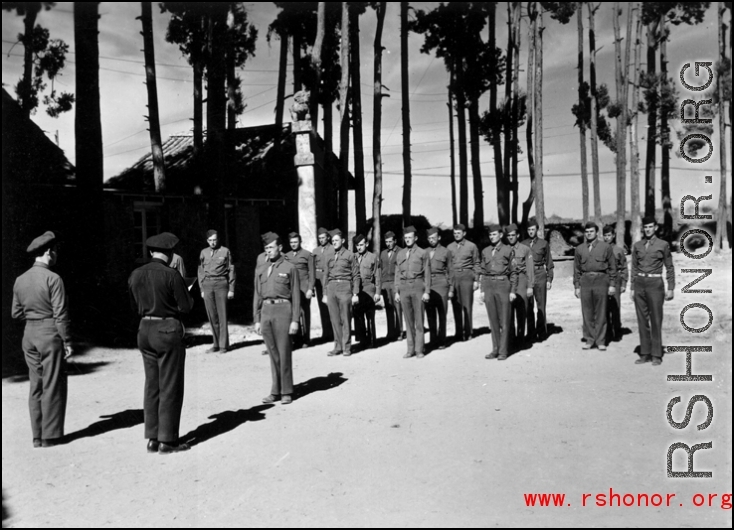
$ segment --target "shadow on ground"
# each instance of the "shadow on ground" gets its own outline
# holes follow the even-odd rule
[[[144,421],[144,413],[142,409],[132,409],[109,415],[99,416],[103,420],[94,423],[83,429],[66,435],[61,439],[60,444],[64,445],[78,440],[84,438],[92,437],[107,433],[115,430],[126,429],[142,424]]]
[[[65,364],[65,369],[68,376],[76,376],[85,375],[96,372],[103,367],[111,363],[106,361],[92,362],[87,363],[83,362],[67,361]],[[27,382],[29,379],[27,366],[25,364],[22,366],[15,366],[15,373],[9,374],[7,375],[3,372],[3,379],[7,379],[10,383],[20,383]]]
[[[5,521],[9,518],[9,514],[7,509],[6,506],[4,493],[4,489],[3,488],[2,495],[2,527],[4,527],[4,525]]]

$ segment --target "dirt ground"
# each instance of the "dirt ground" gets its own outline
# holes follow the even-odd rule
[[[605,352],[581,350],[581,304],[573,297],[569,263],[561,263],[547,303],[554,334],[547,340],[502,362],[484,360],[490,348],[486,310],[476,302],[474,317],[481,336],[420,358],[402,359],[406,342],[393,343],[346,358],[325,356],[331,345],[325,344],[294,352],[294,371],[298,389],[293,405],[261,405],[270,385],[269,361],[249,327],[231,327],[232,340],[238,347],[227,355],[205,354],[207,330],[190,330],[197,345],[188,349],[181,435],[195,446],[187,453],[165,456],[146,454],[142,422],[143,368],[138,350],[91,348],[70,363],[69,399],[66,426],[69,443],[49,449],[32,449],[27,407],[27,378],[4,379],[2,385],[2,456],[3,524],[10,527],[101,526],[179,527],[256,526],[474,526],[661,526],[732,527],[731,509],[721,509],[721,496],[732,490],[731,254],[692,261],[676,254],[677,297],[665,307],[664,344],[713,345],[713,353],[694,354],[693,373],[713,374],[714,382],[668,383],[666,373],[685,373],[685,353],[668,354],[661,368],[634,364],[638,336],[633,305],[625,293],[622,322],[632,330]],[[711,479],[666,478],[667,447],[679,440],[689,445],[712,441],[713,449],[696,453],[695,469],[714,472]],[[597,507],[594,495],[614,493],[676,494],[668,507]],[[690,396],[705,394],[714,405],[713,423],[701,432],[693,426],[706,421],[705,405],[697,404],[687,430],[672,429],[665,418],[668,402],[677,395],[682,397],[672,416],[681,422]],[[685,304],[705,302],[715,313],[712,327],[695,336],[683,330],[678,317]],[[714,294],[681,294],[680,288],[697,276],[679,270],[712,267],[715,274],[695,287],[714,288]],[[526,506],[524,493],[564,493],[565,501],[558,507]],[[692,309],[685,318],[690,326],[705,323],[704,312]],[[685,454],[678,450],[673,461],[675,470],[685,470]],[[378,336],[385,336],[384,312],[378,312]],[[697,492],[705,496],[704,507],[693,506]],[[582,494],[593,494],[582,506]]]

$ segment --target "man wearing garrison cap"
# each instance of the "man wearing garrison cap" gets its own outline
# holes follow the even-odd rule
[[[387,337],[388,341],[404,338],[403,325],[403,317],[402,310],[399,303],[395,301],[395,272],[398,253],[401,249],[397,244],[396,236],[391,230],[385,233],[385,242],[386,248],[381,252],[380,259],[380,263],[382,286],[382,294],[385,308],[387,323]]]
[[[333,340],[333,333],[328,305],[323,301],[326,295],[325,284],[325,275],[328,264],[334,253],[334,249],[330,241],[329,231],[322,226],[317,232],[318,247],[312,251],[313,256],[315,279],[314,284],[322,330],[322,339],[327,342]]]
[[[227,353],[229,347],[227,301],[234,298],[235,286],[235,270],[231,254],[228,248],[220,245],[219,237],[216,230],[210,230],[206,233],[208,246],[201,251],[199,260],[198,277],[202,297],[204,301],[213,337],[213,345],[206,353],[215,352]]]
[[[640,357],[635,362],[640,365],[652,361],[653,367],[662,364],[662,325],[664,301],[673,300],[675,285],[675,276],[669,244],[655,236],[658,226],[654,217],[649,216],[642,219],[643,239],[633,245],[631,257],[631,285],[630,296],[635,304],[640,340]],[[663,280],[663,265],[666,271],[667,292]]]
[[[430,259],[431,283],[430,300],[425,306],[431,340],[430,345],[431,349],[444,349],[446,341],[446,325],[448,305],[448,294],[451,277],[451,262],[448,250],[440,244],[440,236],[438,228],[432,227],[427,230],[429,246],[428,252]]]
[[[141,317],[137,338],[137,343],[142,355],[145,373],[144,408],[145,436],[148,440],[147,451],[165,454],[188,450],[189,446],[185,443],[179,443],[179,426],[184,394],[184,373],[186,349],[184,341],[184,328],[181,322],[181,315],[189,313],[193,305],[193,301],[183,279],[177,271],[169,267],[173,248],[179,240],[175,235],[165,232],[147,239],[146,244],[152,258],[150,262],[134,270],[128,281],[132,307]]]
[[[263,240],[268,258],[266,265],[258,268],[255,280],[254,307],[255,331],[262,335],[270,354],[272,382],[271,393],[262,402],[268,404],[280,400],[282,404],[291,404],[293,388],[291,337],[298,332],[301,300],[300,279],[298,271],[292,263],[284,259],[281,241],[277,234],[268,231]]]
[[[499,224],[491,224],[489,228],[490,245],[482,251],[480,267],[481,288],[480,295],[486,307],[489,319],[493,345],[492,351],[484,358],[504,360],[508,358],[509,348],[511,313],[511,304],[516,300],[517,280],[517,273],[514,266],[514,251],[508,246],[501,243],[502,230]]]
[[[308,347],[310,340],[310,327],[311,323],[310,302],[314,292],[315,278],[315,271],[313,257],[311,253],[301,247],[302,240],[300,235],[296,232],[292,232],[288,234],[289,240],[290,251],[284,254],[284,258],[295,266],[299,276],[301,296],[300,313],[300,331],[299,342],[302,347]]]
[[[359,266],[355,255],[343,246],[344,240],[342,233],[338,228],[329,232],[332,242],[334,251],[328,262],[324,277],[324,284],[326,292],[323,301],[328,304],[334,338],[334,349],[329,352],[329,357],[341,354],[345,356],[351,355],[351,322],[353,305],[358,303],[359,283]]]
[[[417,357],[422,359],[425,354],[424,338],[423,315],[424,304],[430,300],[431,280],[430,257],[428,252],[416,245],[417,231],[413,226],[407,226],[403,232],[406,247],[399,252],[397,260],[396,279],[396,301],[400,303],[404,313],[407,338],[407,351],[403,358]]]
[[[448,246],[451,262],[452,278],[448,296],[452,301],[456,332],[456,339],[465,341],[472,339],[473,325],[473,304],[474,290],[478,290],[480,256],[476,245],[466,239],[466,227],[462,224],[456,224],[453,229],[453,234],[455,241]]]
[[[73,353],[69,328],[68,303],[63,282],[59,275],[51,270],[57,259],[56,239],[53,232],[48,231],[32,241],[26,251],[34,258],[34,264],[30,269],[16,279],[13,289],[12,318],[26,321],[22,343],[22,347],[29,372],[30,389],[29,406],[34,447],[48,447],[56,444],[64,434],[64,428],[67,397],[67,381],[63,363]]]
[[[354,307],[355,333],[360,345],[360,349],[373,348],[376,340],[375,321],[375,303],[380,300],[381,284],[381,273],[377,257],[371,252],[367,250],[367,241],[364,235],[358,234],[354,240],[357,252],[356,256],[359,267],[360,280],[359,303]]]
[[[536,339],[543,341],[547,336],[547,325],[546,310],[547,292],[551,289],[554,273],[554,266],[550,246],[538,233],[538,222],[532,219],[527,228],[528,238],[520,243],[530,248],[533,258],[534,275],[533,296],[529,298],[528,321],[528,334],[531,341]],[[537,308],[537,317],[535,314]]]
[[[519,349],[524,348],[526,324],[529,311],[529,300],[533,297],[534,273],[534,266],[532,254],[529,247],[519,243],[519,231],[517,225],[511,223],[505,230],[508,243],[514,254],[513,265],[518,275],[517,294],[516,298],[511,305],[511,316],[510,321],[511,339],[514,348]]]
[[[614,295],[610,295],[607,304],[607,342],[621,340],[622,335],[621,314],[621,295],[626,291],[626,287],[628,280],[628,270],[626,257],[624,249],[615,243],[615,227],[611,225],[606,225],[603,229],[603,238],[606,243],[612,247],[612,251],[617,265],[617,280],[615,286],[616,290]]]
[[[585,224],[585,236],[586,240],[578,245],[575,250],[574,269],[574,278],[575,296],[581,300],[582,307],[584,350],[588,350],[595,344],[600,351],[606,350],[606,338],[607,306],[608,296],[615,294],[617,272],[616,261],[609,245],[597,237],[598,226],[591,221]]]

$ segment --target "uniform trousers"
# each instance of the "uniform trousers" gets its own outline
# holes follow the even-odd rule
[[[662,327],[664,298],[665,294],[663,278],[638,277],[633,278],[634,286],[634,297],[640,340],[640,356],[662,358],[663,353],[662,346]]]
[[[27,321],[22,342],[25,360],[29,370],[30,391],[29,396],[29,408],[33,438],[53,439],[63,437],[67,397],[67,378],[64,368],[64,351],[63,342],[58,332],[54,319],[41,319],[43,320]]]
[[[533,296],[528,301],[528,334],[532,340],[537,336],[540,339],[546,338],[547,334],[546,304],[547,296],[547,272],[545,268],[534,268],[535,282],[533,286]]]
[[[178,442],[180,419],[184,393],[184,380],[186,349],[184,343],[184,327],[178,319],[152,320],[142,318],[140,324],[137,337],[138,347],[142,354],[145,375],[144,404],[145,437],[163,442],[174,443]]]
[[[322,283],[320,279],[316,279],[315,286],[316,296],[322,330],[322,339],[327,342],[333,340],[334,337],[331,322],[328,305],[322,302],[324,294],[326,294]]]
[[[424,281],[420,279],[406,280],[401,284],[400,293],[401,305],[404,314],[407,342],[407,353],[425,353],[424,338],[423,313],[424,304],[422,298],[425,291]]]
[[[300,330],[297,343],[298,341],[302,345],[308,345],[310,341],[311,312],[310,310],[311,300],[307,298],[305,292],[301,290],[301,300],[299,320],[299,324]]]
[[[355,323],[355,331],[356,337],[361,345],[370,344],[374,344],[376,339],[375,322],[375,304],[374,297],[376,292],[376,288],[374,284],[363,284],[363,289],[359,294],[359,304],[353,308]]]
[[[382,287],[382,295],[385,306],[387,325],[387,339],[396,339],[402,334],[403,328],[403,315],[400,303],[395,301],[395,295],[394,282],[383,282]]]
[[[291,338],[289,334],[292,307],[290,302],[271,304],[264,302],[262,307],[261,318],[261,332],[270,356],[271,374],[272,378],[271,395],[289,395],[293,393],[292,356]]]
[[[213,347],[227,349],[229,346],[227,306],[229,287],[227,278],[210,278],[205,279],[201,288],[204,295],[204,301],[213,337]]]
[[[616,291],[614,295],[609,295],[607,305],[607,334],[608,342],[616,339],[621,338],[622,327],[621,322],[621,288],[623,283],[621,280],[617,280],[616,285]]]
[[[454,297],[452,302],[456,332],[456,339],[461,340],[471,338],[473,330],[473,323],[474,273],[470,270],[466,269],[454,272]]]
[[[582,306],[583,326],[583,338],[588,346],[599,345],[605,345],[607,320],[607,307],[609,284],[608,275],[604,272],[585,272],[580,276],[580,298]]]
[[[522,346],[525,341],[525,332],[530,308],[529,304],[530,302],[527,295],[528,283],[528,279],[525,273],[520,273],[518,276],[517,295],[515,300],[511,304],[511,310],[510,327],[513,344],[517,346]]]
[[[334,339],[334,351],[347,353],[351,352],[352,289],[350,281],[341,281],[331,280],[327,286],[327,299],[329,312]]]
[[[449,284],[448,279],[444,276],[433,276],[431,283],[430,301],[425,306],[431,341],[431,345],[434,347],[445,345],[446,339],[446,326],[448,307],[448,296]]]
[[[493,341],[493,346],[492,353],[496,353],[502,356],[507,356],[509,347],[511,312],[511,308],[509,296],[511,290],[509,278],[505,276],[499,277],[485,277],[482,283],[485,307],[486,307],[490,324],[490,329]]]

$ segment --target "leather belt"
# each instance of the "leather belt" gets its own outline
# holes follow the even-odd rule
[[[351,280],[345,279],[335,279],[331,278],[333,279],[329,279],[329,282],[351,282]]]
[[[316,270],[315,268],[316,272],[322,272],[325,270],[321,268],[316,268]]]
[[[487,275],[483,277],[486,279],[493,280],[498,280],[505,279],[508,277],[504,275]]]
[[[537,269],[541,269],[545,268],[545,265],[541,264],[541,265],[534,264],[534,268]]]
[[[608,274],[604,271],[586,271],[582,273],[584,274],[597,275]]]
[[[146,315],[142,317],[142,319],[149,320],[177,320],[177,318],[175,317],[163,317],[151,315]]]
[[[661,273],[637,273],[637,276],[642,277],[661,278],[663,277],[663,274]]]
[[[30,319],[26,319],[26,322],[31,323],[55,322],[56,322],[56,319],[52,317],[47,317],[49,318]]]
[[[290,303],[290,300],[286,299],[267,299],[263,300],[263,303],[268,304],[275,304]]]

